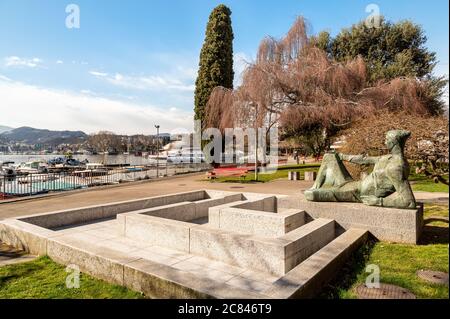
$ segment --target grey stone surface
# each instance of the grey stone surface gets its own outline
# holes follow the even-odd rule
[[[243,203],[246,202],[241,200],[239,201],[231,202],[226,204],[210,207],[208,211],[208,225],[211,227],[216,228],[220,228],[220,211],[225,208],[238,205]]]
[[[164,298],[267,298],[275,296],[273,288],[280,277],[291,278],[292,287],[279,293],[285,297],[297,296],[296,292],[303,289],[295,281],[299,275],[294,276],[293,271],[315,256],[317,250],[321,251],[331,245],[330,252],[338,256],[347,246],[329,243],[335,236],[335,221],[318,218],[314,219],[303,211],[304,207],[290,207],[296,202],[280,196],[276,198],[272,195],[202,190],[153,198],[148,198],[87,208],[44,214],[34,217],[28,216],[21,220],[7,220],[0,222],[0,237],[33,251],[48,255],[58,263],[78,265],[82,271],[107,281],[145,292],[148,296]],[[199,215],[204,215],[207,210],[209,215],[209,223],[202,225],[187,222]],[[303,269],[306,275],[314,266],[323,267],[316,260],[311,267]],[[325,272],[323,278],[329,278],[333,273]],[[319,260],[325,260],[327,255],[319,254]],[[252,234],[240,234],[238,229]],[[103,219],[116,215],[114,220]],[[68,221],[76,223],[69,226]],[[40,225],[33,224],[25,221],[31,221]]]
[[[132,289],[143,292],[147,295],[154,298],[201,299],[217,298],[228,299],[232,298],[243,299],[251,298],[256,299],[268,298],[267,297],[254,291],[243,289],[223,283],[219,283],[213,279],[203,278],[198,281],[198,277],[189,272],[169,267],[162,267],[155,263],[150,262],[146,260],[137,260],[124,266],[124,277],[125,285]]]
[[[278,214],[285,217],[285,224],[284,222],[285,228],[285,234],[294,230],[302,226],[308,221],[306,212],[302,210],[296,209],[282,209],[284,210],[279,210]]]
[[[79,208],[38,214],[34,214],[29,216],[24,216],[20,219],[25,222],[49,229],[70,225],[83,223],[109,217],[113,217],[118,214],[126,212],[152,208],[160,206],[180,203],[185,202],[193,202],[210,198],[208,194],[204,189],[197,191],[185,192],[164,196],[152,197],[134,200],[125,201]]]
[[[51,229],[69,225],[82,223],[97,219],[100,219],[104,217],[103,208],[102,206],[93,206],[91,207],[86,207],[78,209],[53,212],[48,213],[38,214],[28,217],[23,217],[19,220],[29,223],[45,228]]]
[[[292,208],[303,209],[313,218],[323,218],[334,219],[338,225],[345,229],[354,228],[361,228],[369,230],[377,239],[387,241],[409,243],[416,244],[420,237],[423,225],[423,209],[420,205],[417,209],[401,209],[370,206],[358,203],[336,203],[314,202],[303,201],[299,198],[295,196],[292,196],[278,199],[278,204],[280,208]]]
[[[216,229],[198,226],[191,228],[190,235],[190,252],[194,254],[221,261],[233,265],[241,267],[264,271],[275,274],[284,274],[284,243],[276,239],[269,240],[252,236],[239,234]]]
[[[180,221],[188,221],[192,220],[196,218],[196,204],[191,202],[180,202],[182,203],[171,204],[150,209],[140,210],[133,213],[145,215]]]
[[[264,199],[259,199],[255,200],[245,201],[244,203],[234,206],[234,207],[243,209],[259,211],[264,211]]]
[[[218,222],[214,221],[210,226],[218,228],[243,234],[253,235],[262,237],[273,238],[281,236],[292,230],[302,226],[305,222],[305,213],[302,211],[294,210],[280,214],[269,212],[259,211],[230,207],[221,209],[218,215]]]
[[[278,299],[295,298],[313,298],[321,289],[336,273],[347,259],[349,255],[368,239],[368,231],[357,229],[350,229],[293,269],[284,276],[279,279],[268,289],[262,292],[272,298]]]
[[[146,242],[153,245],[158,245],[179,250],[182,251],[189,252],[190,240],[190,230],[192,224],[174,220],[169,220],[156,217],[137,214],[127,214],[125,218],[125,236],[138,241]]]
[[[0,241],[25,251],[34,255],[45,255],[47,248],[47,237],[53,234],[52,232],[46,229],[17,220],[11,219],[9,220],[5,220],[0,223]]]
[[[285,247],[285,272],[288,272],[331,241],[335,238],[335,224],[334,220],[319,218],[285,235],[281,239],[286,240],[288,244]]]
[[[195,218],[192,219],[195,219],[200,218],[208,216],[208,211],[210,207],[221,205],[225,203],[225,199],[223,198],[215,198],[211,199],[207,199],[195,202]]]
[[[58,238],[49,240],[47,246],[47,255],[55,261],[65,265],[76,265],[82,271],[99,278],[120,285],[124,285],[124,280],[123,264],[138,259],[135,257],[131,257],[125,253],[123,253],[103,247],[100,249],[90,245],[90,242],[75,238]]]

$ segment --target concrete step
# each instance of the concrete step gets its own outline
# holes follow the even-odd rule
[[[334,239],[335,239],[335,221],[331,219],[318,218],[288,233],[279,239],[286,241],[285,252],[285,272],[287,273],[309,257],[315,253]]]
[[[274,283],[272,287],[263,293],[273,298],[279,299],[292,298],[312,298],[333,278],[352,253],[365,243],[368,237],[368,231],[366,230],[352,228],[348,230],[315,253]]]

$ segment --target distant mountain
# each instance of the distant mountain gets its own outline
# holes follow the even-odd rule
[[[12,130],[13,128],[6,126],[0,125],[0,134],[4,132]]]
[[[86,140],[87,136],[88,135],[81,131],[53,131],[45,129],[39,129],[28,127],[21,127],[19,128],[13,129],[0,134],[0,138],[1,137],[5,138],[11,142],[22,143],[32,145],[38,144],[51,145],[58,145],[63,143],[72,144],[81,143]]]

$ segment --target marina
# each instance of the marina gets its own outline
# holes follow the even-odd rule
[[[9,157],[7,161],[0,165],[0,200],[10,199],[15,197],[32,196],[54,192],[67,191],[105,185],[112,185],[135,181],[147,180],[167,177],[182,174],[205,171],[210,168],[208,164],[204,163],[174,163],[163,160],[151,161],[143,165],[134,165],[119,163],[117,158],[106,162],[111,164],[81,162],[79,161],[73,162],[78,165],[67,165],[63,163],[55,163],[54,158],[46,161],[43,159],[17,164],[12,161],[13,157]]]

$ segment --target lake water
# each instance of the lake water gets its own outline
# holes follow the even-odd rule
[[[116,164],[143,165],[156,163],[156,160],[145,157],[141,157],[133,155],[74,155],[73,157],[78,160],[82,161],[86,159],[91,163]],[[12,161],[17,164],[36,160],[42,160],[47,161],[54,158],[59,157],[63,157],[63,155],[56,155],[52,154],[46,155],[20,155],[11,154],[7,155],[0,155],[0,162]],[[166,162],[161,160],[160,160],[159,163]]]

